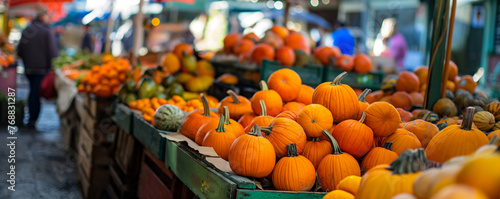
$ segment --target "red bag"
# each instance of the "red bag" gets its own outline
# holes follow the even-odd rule
[[[51,99],[57,97],[57,92],[55,88],[54,82],[55,80],[55,75],[52,71],[48,73],[43,79],[40,86],[40,96],[46,99]]]

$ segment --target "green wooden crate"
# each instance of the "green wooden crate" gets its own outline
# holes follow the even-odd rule
[[[310,86],[315,87],[320,84],[323,83],[323,75],[325,67],[321,66],[309,65],[304,66],[306,67],[286,67],[297,72],[301,78],[303,84],[309,85]],[[275,62],[266,60],[263,60],[260,76],[260,79],[266,81],[272,73],[280,69],[285,68],[285,67],[281,66],[279,62]]]
[[[133,124],[133,114],[131,109],[127,106],[121,103],[117,103],[112,112],[113,112],[112,118],[114,121],[122,130],[128,134],[132,134]]]
[[[142,116],[134,113],[133,116],[133,136],[142,144],[144,148],[148,149],[152,154],[160,160],[164,160],[165,147],[165,143],[166,139],[160,135],[163,133],[167,134],[172,132],[162,131],[157,129],[151,124],[142,119]]]
[[[210,199],[214,198],[221,199],[230,199],[235,197],[237,185],[233,182],[229,180],[222,175],[206,165],[190,152],[188,152],[184,146],[180,143],[167,140],[165,150],[165,166],[171,170],[190,190],[200,198],[205,199]]]
[[[348,72],[348,74],[342,81],[343,84],[347,84],[353,88],[357,88],[362,89],[368,88],[374,90],[379,90],[381,86],[382,82],[384,78],[384,73],[382,72],[371,73],[365,74],[360,74],[352,72]],[[326,67],[324,73],[323,83],[324,82],[330,82],[334,80],[336,76],[345,71],[339,69],[330,67]]]
[[[225,73],[231,73],[231,75],[234,71],[234,67],[237,63],[237,61],[222,61],[210,60],[210,62],[212,65],[216,73],[216,76],[219,76]]]
[[[239,199],[259,199],[263,198],[268,199],[319,199],[324,198],[322,197],[328,193],[326,192],[297,192],[285,191],[263,190],[256,190],[238,189],[237,191],[236,198]]]

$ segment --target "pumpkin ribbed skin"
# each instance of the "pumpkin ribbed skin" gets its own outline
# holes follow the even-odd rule
[[[274,117],[280,113],[283,107],[283,102],[281,97],[276,91],[268,89],[266,82],[262,81],[260,82],[261,90],[262,91],[257,91],[253,96],[251,100],[251,105],[253,110],[256,115],[261,115],[261,109],[260,100],[263,100],[266,106],[267,110],[267,114]]]
[[[202,125],[211,121],[212,120],[218,120],[219,116],[215,113],[211,111],[210,110],[206,98],[202,93],[202,100],[204,108],[203,110],[199,110],[192,112],[184,118],[183,122],[180,128],[180,132],[184,135],[192,140],[196,140],[195,139],[196,134]]]
[[[368,171],[372,168],[378,165],[385,164],[389,164],[391,163],[398,158],[398,154],[395,152],[391,150],[392,146],[392,142],[387,142],[382,146],[384,147],[376,147],[370,150],[367,154],[363,159],[361,163],[361,169],[364,173]]]
[[[224,126],[225,126],[225,121],[224,116],[221,116],[219,121],[219,125],[217,129],[213,129],[208,132],[203,140],[202,145],[202,146],[213,147],[215,151],[222,159],[227,160],[229,154],[229,150],[232,144],[236,138],[236,134],[240,134],[241,133],[227,131]]]
[[[355,196],[356,195],[359,188],[360,183],[362,178],[359,176],[351,175],[341,180],[337,186],[337,190],[342,190],[348,192],[353,195]]]
[[[304,103],[296,102],[292,102],[294,101],[286,103],[283,107],[282,112],[289,111],[290,111],[290,110],[299,112],[307,105],[302,104]]]
[[[437,126],[429,122],[419,119],[409,122],[403,126],[403,128],[415,134],[421,143],[423,148],[426,148],[431,139],[439,132],[439,130]]]
[[[341,150],[350,154],[354,157],[357,158],[363,157],[371,148],[373,144],[373,132],[368,126],[363,123],[365,118],[363,115],[360,121],[352,120],[346,120],[338,124],[335,128],[332,133],[333,137],[337,140]]]
[[[488,104],[487,104],[484,110],[489,112],[493,114],[495,116],[495,120],[498,121],[500,121],[500,102],[492,102]]]
[[[481,191],[491,198],[500,198],[500,193],[499,189],[500,185],[500,173],[499,169],[500,163],[500,156],[497,152],[496,154],[487,155],[478,157],[466,163],[458,173],[456,177],[456,182],[462,184],[468,185]]]
[[[328,109],[321,105],[317,104],[310,104],[305,107],[300,111],[298,116],[297,121],[303,128],[305,132],[308,137],[318,137],[322,136],[323,129],[330,129],[333,123],[333,118],[331,113]]]
[[[421,148],[422,146],[419,140],[416,136],[416,135],[405,129],[397,129],[395,133],[385,139],[384,140],[384,144],[388,142],[392,142],[393,143],[392,148],[391,150],[395,152],[399,155],[403,152],[408,149],[412,149]]]
[[[322,187],[322,191],[329,191],[334,190],[341,180],[347,177],[352,175],[359,176],[361,174],[358,162],[351,155],[347,153],[343,153],[335,140],[332,135],[328,132],[323,131],[323,135],[329,139],[332,147],[332,153],[325,156],[318,166],[317,170],[317,174]]]
[[[348,74],[344,72],[339,75],[331,82],[326,82],[319,85],[315,90],[313,96],[313,103],[320,104],[324,106],[330,110],[332,114],[334,122],[337,123],[347,119],[352,119],[356,118],[359,111],[359,104],[356,95],[354,91],[350,86],[341,84],[341,79]]]
[[[266,111],[266,107],[263,101],[261,99],[261,115],[254,118],[251,123],[247,126],[245,128],[245,133],[246,133],[250,132],[251,128],[256,125],[266,127],[264,126],[269,126],[270,122],[271,123],[274,118],[270,116],[268,116]]]
[[[197,132],[194,140],[197,144],[201,146],[204,138],[209,131],[217,128],[219,124],[219,121],[217,120],[212,120],[208,122],[204,124],[203,124]]]
[[[390,104],[386,102],[376,102],[369,105],[365,111],[366,115],[365,124],[373,130],[374,135],[382,137],[388,136],[395,132],[401,122],[401,119],[399,114],[395,107]]]
[[[474,117],[473,121],[479,130],[486,131],[490,131],[488,130],[492,129],[495,124],[495,119],[494,115],[487,111],[480,111],[474,115]]]
[[[258,126],[256,128],[255,125],[251,132],[243,135],[237,138],[232,144],[230,148],[228,158],[229,164],[233,172],[239,175],[250,177],[261,178],[268,176],[274,168],[276,162],[276,158],[273,146],[268,140],[263,137]]]
[[[419,78],[414,73],[406,71],[400,73],[396,81],[396,90],[399,91],[404,91],[408,93],[414,92],[418,92],[419,90],[420,85]]]
[[[305,146],[307,139],[303,129],[298,123],[290,119],[286,118],[275,118],[268,127],[262,127],[262,131],[266,133],[262,135],[265,137],[271,142],[275,150],[277,158],[285,157],[287,153],[286,146],[293,143],[297,144],[297,150],[299,154],[301,154]]]
[[[457,109],[454,103],[450,99],[446,98],[441,98],[443,99],[439,99],[435,104],[433,108],[433,112],[437,113],[440,117],[445,117],[443,116],[451,117],[456,116],[457,112]]]
[[[354,72],[361,74],[365,74],[370,72],[372,65],[372,63],[371,58],[364,54],[357,54],[354,58]]]
[[[285,46],[281,46],[276,52],[276,60],[279,61],[282,66],[289,66],[289,67],[293,65],[295,61],[296,57],[293,51],[294,50],[289,47]]]
[[[332,150],[329,142],[325,140],[321,140],[318,138],[312,138],[311,140],[306,142],[302,155],[311,161],[315,168],[316,169],[321,161],[324,157],[332,152]]]
[[[297,98],[296,97],[295,101],[305,104],[303,105],[306,105],[312,104],[312,97],[314,92],[314,88],[311,87],[307,85],[302,84],[300,87],[300,89]]]
[[[248,126],[252,122],[255,117],[257,117],[257,115],[255,115],[252,111],[251,113],[247,113],[243,115],[242,116],[238,121],[238,123],[240,123],[244,128]]]
[[[282,100],[286,102],[292,101],[292,100],[296,99],[299,93],[300,87],[302,83],[300,76],[296,72],[292,70],[287,68],[283,68],[276,71],[271,74],[268,79],[267,82],[269,89],[275,90],[280,95]]]
[[[400,115],[402,121],[405,122],[410,122],[412,117],[414,116],[410,113],[411,112],[406,111],[401,108],[397,108],[397,110]]]
[[[455,184],[456,185],[451,185],[446,187],[434,195],[433,195],[431,199],[449,199],[451,198],[456,199],[488,199],[488,196],[478,190],[471,187],[470,186]]]
[[[237,120],[242,116],[247,113],[253,112],[250,101],[246,98],[245,97],[236,95],[233,90],[228,90],[228,92],[229,96],[226,97],[220,101],[218,110],[219,114],[223,114],[224,112],[223,107],[226,106],[228,107],[230,115],[231,115],[231,119]]]
[[[464,120],[462,126],[456,125],[451,125],[442,130],[435,136],[431,140],[426,149],[426,153],[429,160],[438,162],[442,163],[454,157],[458,156],[467,155],[472,153],[480,147],[488,143],[488,139],[485,134],[481,131],[476,129],[472,129],[472,120],[474,112],[474,107],[468,107],[464,116]]]
[[[290,111],[286,111],[282,112],[275,117],[277,118],[279,117],[286,118],[296,121],[296,120],[298,116],[299,112],[298,112],[294,110],[288,110]]]
[[[500,137],[500,130],[496,130],[494,131],[493,131],[488,134],[488,138],[491,140],[495,134],[499,137]]]
[[[420,66],[418,67],[412,72],[416,74],[419,79],[420,86],[422,86],[422,85],[427,83],[428,69],[428,67],[426,66]]]
[[[305,157],[301,155],[298,155],[296,147],[294,143],[287,146],[287,156],[280,159],[277,163],[275,167],[272,175],[273,183],[274,187],[279,190],[294,191],[308,191],[314,186],[316,179],[316,175],[314,167],[312,163]]]
[[[409,110],[411,109],[412,105],[412,100],[410,95],[406,92],[400,91],[398,91],[394,93],[389,100],[389,104],[390,102],[394,107],[399,108],[401,108],[408,111]]]

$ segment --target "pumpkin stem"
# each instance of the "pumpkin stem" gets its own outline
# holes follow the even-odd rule
[[[268,90],[268,86],[266,82],[263,80],[262,79],[259,83],[259,85],[262,91],[267,91]]]
[[[204,111],[203,116],[208,117],[212,116],[210,114],[210,108],[207,100],[204,94],[202,94],[204,93],[200,94],[203,106]]]
[[[464,112],[464,117],[462,122],[461,129],[467,130],[471,130],[472,125],[474,116],[475,108],[470,106],[471,107],[467,107],[465,113]]]
[[[366,115],[365,112],[362,112],[362,115],[359,121],[360,123],[364,123],[365,119],[366,119]]]
[[[309,140],[315,142],[319,142],[322,140],[318,137],[313,137]]]
[[[345,72],[343,72],[340,74],[333,80],[332,85],[339,85],[341,84],[341,80],[346,76],[347,76],[347,72],[343,71]]]
[[[237,94],[233,91],[232,90],[228,90],[227,93],[233,100],[233,104],[238,104],[242,102],[238,99],[238,98]]]
[[[363,102],[365,102],[365,99],[367,95],[371,92],[371,89],[365,89],[360,95],[358,98],[358,101]]]
[[[267,126],[269,127],[260,127],[261,131],[262,132],[266,133],[268,136],[271,132],[273,127],[271,126]]]
[[[255,136],[262,137],[262,135],[260,127],[258,125],[254,125],[251,129],[249,133],[248,134]]]
[[[265,104],[263,100],[260,100],[261,111],[261,115],[259,116],[267,116],[267,109]]]
[[[295,143],[293,143],[288,145],[287,146],[287,157],[297,157],[298,155],[297,148]]]
[[[224,115],[221,114],[220,117],[219,123],[217,128],[216,131],[217,133],[218,131],[220,133],[225,132],[225,119]]]
[[[394,171],[391,173],[396,174],[403,174],[414,173],[426,169],[429,161],[427,159],[425,155],[425,151],[422,149],[410,149],[405,151],[392,163],[391,163],[389,168],[388,169]]]
[[[498,134],[494,134],[490,141],[489,141],[488,145],[498,145],[499,142],[500,144],[500,140],[498,136],[496,135]]]
[[[322,133],[327,139],[330,143],[332,148],[332,153],[333,155],[337,155],[342,154],[342,152],[338,144],[338,143],[335,138],[331,135],[327,129],[324,129]]]
[[[495,151],[496,153],[500,153],[500,147],[499,145]]]
[[[393,143],[391,142],[386,142],[383,146],[383,148],[388,149],[386,150],[391,150]]]
[[[223,109],[224,109],[225,125],[231,124],[230,119],[230,114],[227,106],[224,106]]]

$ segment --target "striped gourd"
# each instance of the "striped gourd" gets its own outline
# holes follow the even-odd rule
[[[184,118],[184,114],[183,111],[176,106],[172,105],[161,105],[156,111],[154,117],[154,121],[155,127],[161,130],[172,131],[177,131],[177,130],[181,124]]]

